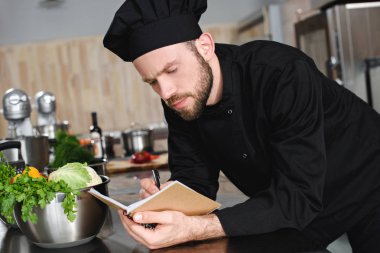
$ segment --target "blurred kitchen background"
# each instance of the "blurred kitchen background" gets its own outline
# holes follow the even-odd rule
[[[91,112],[97,112],[98,122],[104,131],[116,131],[128,129],[134,123],[145,125],[160,123],[164,121],[159,98],[153,92],[148,85],[144,84],[130,63],[125,63],[103,47],[102,40],[117,8],[122,4],[123,0],[0,0],[0,96],[11,88],[18,88],[25,92],[30,98],[32,104],[31,121],[33,125],[37,124],[38,115],[35,97],[38,91],[48,91],[55,96],[57,122],[67,120],[73,133],[87,133],[91,122]],[[365,100],[369,100],[376,108],[380,108],[380,89],[374,84],[379,83],[379,63],[376,57],[380,55],[380,10],[378,1],[366,6],[335,5],[343,3],[356,1],[299,0],[208,0],[208,9],[201,19],[201,27],[212,34],[217,42],[235,43],[239,44],[256,39],[268,39],[299,47],[313,57],[322,71],[348,87]],[[7,136],[7,120],[0,115],[0,139]],[[370,88],[370,100],[368,94]]]
[[[158,129],[157,136],[163,140],[160,149],[165,150],[166,127],[159,97],[141,79],[130,63],[125,63],[103,47],[102,41],[115,12],[125,0],[0,0],[0,96],[2,100],[0,107],[0,139],[19,137],[16,130],[29,131],[32,124],[41,133],[51,135],[48,139],[54,139],[54,132],[36,126],[55,126],[76,135],[87,135],[92,124],[92,112],[96,112],[97,120],[103,131],[103,135],[121,139],[121,132],[136,128]],[[321,71],[352,91],[380,112],[380,1],[288,0],[208,0],[208,9],[201,19],[200,23],[204,31],[210,32],[217,42],[239,44],[258,39],[278,41],[301,49],[313,58]],[[333,252],[351,252],[347,241],[344,237],[328,247]],[[122,147],[116,153],[122,156],[126,154]],[[23,135],[39,135],[33,131]],[[12,123],[15,128],[10,130]],[[156,147],[151,150],[157,151]]]

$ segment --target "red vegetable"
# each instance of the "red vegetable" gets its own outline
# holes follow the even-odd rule
[[[152,159],[151,154],[149,152],[145,151],[140,151],[142,152],[137,152],[132,155],[132,160],[130,160],[134,163],[143,163],[150,162]]]

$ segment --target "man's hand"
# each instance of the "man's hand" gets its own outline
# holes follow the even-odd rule
[[[225,234],[219,221],[216,215],[212,214],[203,216],[187,216],[180,212],[174,211],[166,211],[158,212],[148,211],[136,213],[133,217],[133,220],[124,215],[122,210],[119,210],[119,215],[124,227],[133,238],[137,241],[151,249],[161,248],[189,241],[200,240],[225,236]],[[153,229],[146,229],[138,223],[155,223],[158,225]]]
[[[143,178],[145,179],[141,179],[140,183],[141,189],[139,194],[141,199],[142,199],[146,198],[164,188],[171,184],[174,181],[169,181],[161,185],[160,189],[158,189],[154,182],[154,180],[150,178]]]

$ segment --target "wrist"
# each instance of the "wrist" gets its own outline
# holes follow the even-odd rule
[[[193,230],[192,233],[192,240],[204,240],[214,238],[222,237],[226,236],[226,235],[220,222],[218,218],[215,214],[208,214],[210,215],[200,216],[196,216],[192,217]]]

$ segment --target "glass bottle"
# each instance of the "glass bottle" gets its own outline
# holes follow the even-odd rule
[[[91,141],[93,145],[94,153],[94,158],[99,159],[103,159],[104,157],[104,152],[102,131],[97,121],[97,114],[96,112],[92,112],[91,114],[92,118],[92,126],[91,124],[90,131]]]

